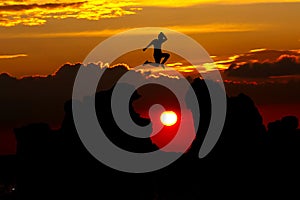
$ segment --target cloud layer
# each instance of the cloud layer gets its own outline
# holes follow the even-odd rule
[[[288,51],[284,52],[278,51],[267,51],[269,50],[253,51],[253,50],[247,54],[232,57],[232,60],[228,60],[227,64],[230,64],[229,68],[225,71],[226,75],[231,77],[252,78],[270,78],[274,77],[287,76],[300,75],[300,56],[299,51]],[[274,62],[274,56],[278,56]],[[268,59],[265,59],[267,55]]]
[[[0,3],[0,26],[8,27],[17,25],[21,24],[29,26],[40,25],[44,24],[50,19],[59,19],[72,18],[92,20],[98,20],[102,18],[111,18],[118,17],[126,15],[135,14],[137,9],[139,8],[133,7],[137,4],[131,1],[110,0],[112,1],[98,0],[89,1],[71,0],[42,1],[32,0],[25,0],[21,1],[17,0],[5,0]]]
[[[21,57],[26,57],[29,55],[25,54],[13,54],[9,55],[0,55],[0,59],[9,59]]]
[[[220,4],[220,1],[216,0],[191,0],[187,1],[177,0],[167,0],[163,1],[155,0],[150,1],[148,0],[109,0],[111,1],[103,0],[2,0],[0,3],[0,26],[9,27],[21,24],[29,26],[40,25],[45,24],[50,19],[60,19],[71,18],[93,20],[98,20],[102,18],[112,18],[135,14],[140,10],[151,7],[155,8],[159,7],[170,8],[182,8],[201,5],[199,4]],[[253,0],[239,1],[227,0],[221,2],[222,4],[236,5],[240,4],[269,3],[269,1],[263,0]],[[242,30],[242,29],[228,26],[222,28],[222,31],[229,32]],[[203,33],[211,31],[210,27],[201,28]],[[196,30],[189,28],[185,28],[185,32],[193,32]],[[242,27],[243,31],[251,29],[254,27]],[[288,0],[287,2],[299,2],[299,0]],[[274,0],[271,2],[282,2],[282,0]]]

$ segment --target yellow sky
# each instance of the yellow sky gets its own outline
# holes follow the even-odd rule
[[[142,5],[153,6],[157,6],[174,7],[191,6],[199,4],[209,3],[213,3],[234,4],[242,4],[257,3],[261,3],[280,2],[299,2],[299,0],[288,0],[284,1],[280,0],[270,0],[272,1],[264,0],[245,0],[241,1],[231,0],[190,0],[186,1],[178,0],[166,0],[162,1],[158,0],[151,1],[147,0],[139,0],[135,1],[138,2]]]
[[[6,72],[16,76],[39,74],[51,74],[60,66],[67,62],[81,62],[94,47],[106,38],[119,32],[133,28],[150,26],[170,28],[187,34],[200,43],[210,54],[218,58],[231,59],[229,57],[256,49],[262,48],[283,50],[300,49],[300,29],[299,25],[300,13],[300,1],[282,1],[276,0],[268,1],[262,0],[226,1],[206,0],[202,1],[198,0],[185,1],[179,0],[153,1],[139,0],[129,0],[125,1],[117,0],[94,0],[90,1],[72,0],[2,0],[0,4],[0,40],[1,44],[0,55],[0,72]]]
[[[60,19],[71,18],[93,20],[98,20],[104,18],[111,18],[120,17],[126,15],[132,15],[139,11],[144,7],[166,7],[177,8],[188,7],[206,4],[244,4],[259,3],[282,2],[299,2],[299,0],[289,0],[285,1],[275,0],[270,1],[262,0],[249,0],[239,1],[227,0],[223,1],[215,0],[191,0],[187,1],[177,0],[163,0],[165,1],[157,0],[112,0],[108,1],[104,0],[91,0],[87,1],[77,0],[21,0],[23,1],[15,0],[3,0],[0,4],[0,26],[4,26],[8,27],[15,26],[19,24],[23,24],[29,26],[33,26],[45,24],[50,19]]]

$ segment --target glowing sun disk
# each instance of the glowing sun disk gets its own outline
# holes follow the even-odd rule
[[[167,126],[171,126],[175,124],[177,121],[177,116],[175,112],[171,111],[165,111],[161,114],[160,119],[163,125]]]

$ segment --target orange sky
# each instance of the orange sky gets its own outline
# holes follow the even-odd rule
[[[198,41],[216,60],[225,60],[235,55],[261,48],[283,50],[292,50],[299,49],[300,43],[300,29],[299,25],[300,13],[300,1],[281,1],[275,0],[271,2],[262,0],[233,1],[199,0],[183,1],[179,0],[165,1],[128,0],[124,1],[118,0],[107,1],[101,0],[84,1],[76,0],[26,0],[22,1],[12,0],[5,0],[0,2],[0,40],[1,44],[0,55],[0,72],[6,72],[18,77],[26,75],[40,74],[44,75],[51,74],[59,67],[67,62],[81,62],[94,47],[106,38],[118,32],[132,28],[153,26],[170,28],[187,34]]]

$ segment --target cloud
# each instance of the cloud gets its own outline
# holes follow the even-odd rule
[[[191,6],[197,4],[206,3],[198,0],[184,1],[175,0],[175,2],[169,3],[172,1],[158,1],[128,0],[125,1],[115,0],[108,1],[104,0],[91,0],[87,1],[83,0],[56,0],[44,1],[30,0],[18,1],[4,0],[0,5],[0,26],[10,27],[11,26],[15,26],[19,24],[30,26],[45,24],[49,19],[60,19],[71,18],[93,20],[98,20],[102,18],[112,18],[135,14],[142,9],[142,7],[152,6],[173,7],[182,7]],[[211,24],[200,26],[170,26],[168,27],[185,33],[192,33],[231,32],[242,32],[260,29],[262,25],[257,24],[247,24],[243,23],[237,24],[226,24]],[[206,2],[215,2],[210,0],[209,0]]]
[[[74,3],[55,3],[37,4],[27,4],[29,5],[22,4],[8,5],[4,5],[0,6],[0,11],[8,11],[6,12],[14,11],[14,12],[27,10],[36,9],[52,9],[68,7],[79,7],[86,2],[76,2]]]
[[[256,49],[254,50],[250,50],[248,53],[237,55],[235,59],[234,58],[234,62],[240,63],[249,61],[266,62],[275,62],[280,56],[284,55],[297,56],[295,57],[300,56],[300,50],[276,50],[260,49]]]
[[[178,79],[181,77],[188,75],[192,75],[197,74],[197,70],[202,70],[200,71],[204,72],[208,71],[203,67],[201,66],[198,67],[194,66],[185,65],[182,63],[178,62],[176,63],[172,63],[166,64],[165,68],[160,67],[162,66],[155,67],[157,66],[148,65],[135,67],[133,70],[140,73],[145,76],[148,77],[158,78],[163,76],[166,77]]]
[[[218,70],[218,66],[214,63],[213,62],[209,63],[203,63],[196,65],[192,65],[184,60],[181,62],[167,63],[163,69],[161,66],[153,66],[152,64],[142,65],[132,68],[132,70],[140,73],[146,77],[151,77],[156,78],[164,76],[171,78],[179,79],[183,77],[191,77],[195,78],[200,76],[204,74],[207,74],[216,70]]]
[[[249,62],[240,64],[238,63],[232,63],[226,71],[225,69],[225,74],[230,77],[254,78],[268,78],[280,76],[300,75],[300,64],[299,59],[300,57],[295,55],[284,54],[279,56],[275,62]]]
[[[0,5],[0,26],[10,27],[11,26],[15,26],[19,24],[27,25],[28,26],[41,25],[46,23],[48,19],[60,19],[71,18],[93,20],[98,20],[102,18],[111,18],[118,17],[126,15],[135,14],[139,8],[135,7],[136,3],[132,1],[121,1],[117,0],[107,1],[103,0],[81,1],[80,0],[74,1],[61,0],[43,1],[30,0],[18,1],[4,0]]]
[[[262,52],[268,50],[265,48],[258,48],[260,49],[255,49],[248,51],[251,53]]]
[[[202,71],[206,69],[202,67],[203,68],[200,67],[198,67],[198,68],[196,66],[188,65],[184,65],[184,64],[180,62],[175,62],[177,63],[170,63],[165,65],[168,67],[173,67],[171,68],[179,72],[186,73],[196,73],[197,68],[199,70],[201,69],[199,68],[201,68]]]
[[[15,54],[11,55],[0,55],[0,59],[11,59],[21,57],[26,57],[29,55],[25,54]]]
[[[259,62],[263,63],[268,62],[276,62],[280,56],[284,55],[300,57],[300,50],[271,50],[263,48],[258,48],[260,49],[255,49],[248,51],[250,52],[235,55],[224,58],[218,57],[216,56],[213,58],[215,62],[219,69],[228,69],[229,66],[233,64],[242,65],[251,62]]]
[[[260,105],[287,104],[299,104],[300,100],[299,90],[300,84],[300,79],[293,80],[289,80],[284,82],[272,82],[272,81],[261,83],[254,82],[230,81],[225,81],[225,85],[226,91],[229,96],[235,96],[239,94],[239,93],[243,93],[248,95],[253,99],[256,104]]]
[[[181,79],[177,76],[172,76],[167,74],[161,73],[159,73],[160,76],[159,77],[163,76],[161,77],[166,77],[172,79],[179,79],[177,80]]]

